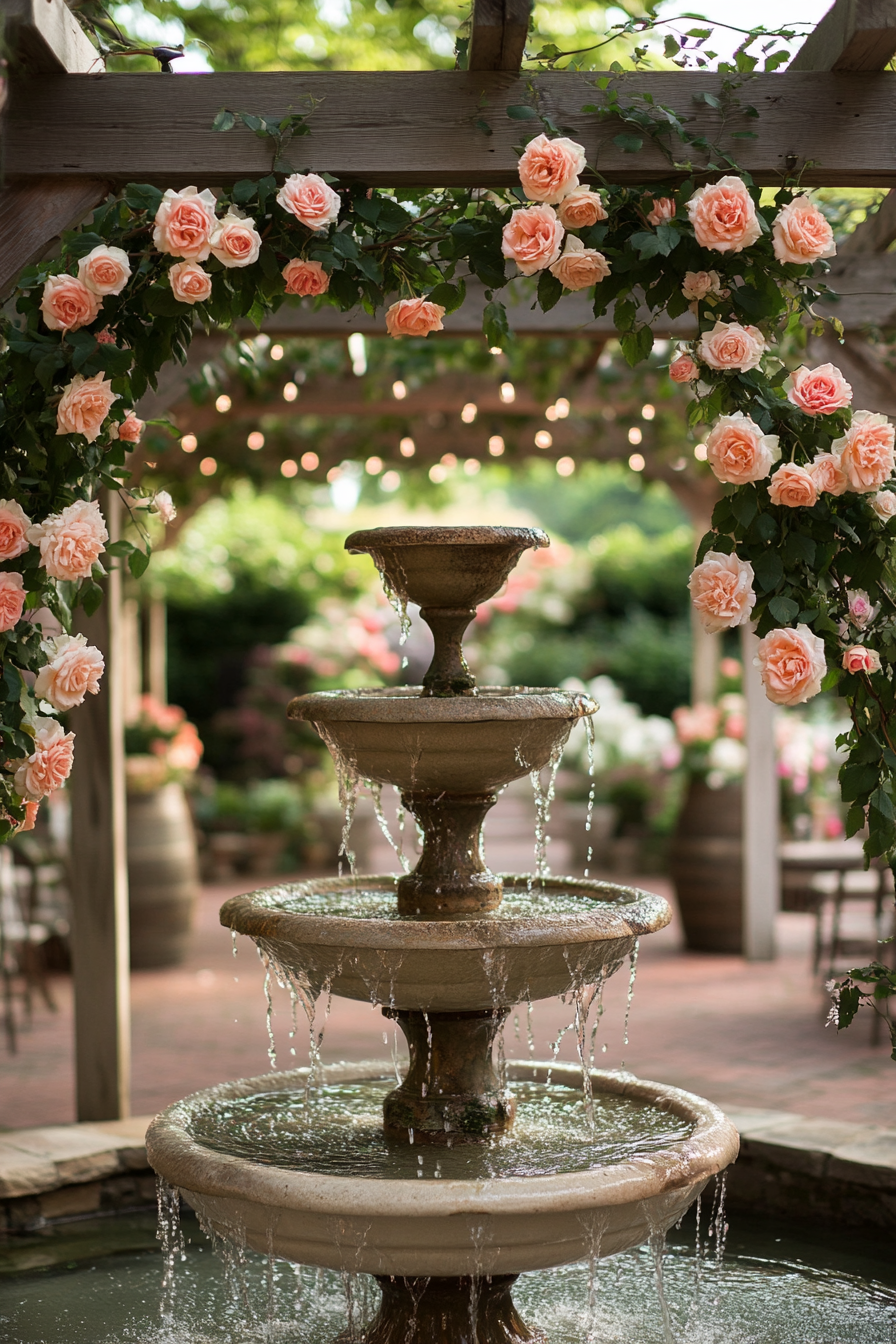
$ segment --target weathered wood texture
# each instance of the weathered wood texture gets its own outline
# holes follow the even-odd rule
[[[896,0],[837,0],[813,31],[788,67],[789,71],[813,71],[826,70],[849,72],[883,70],[896,52]]]
[[[533,0],[474,0],[468,60],[469,71],[504,71],[516,74],[522,63]]]
[[[844,259],[884,252],[896,239],[896,192],[891,191],[884,197],[876,211],[865,219],[838,247],[838,256]],[[882,265],[893,264],[896,269],[896,258],[891,258],[888,264],[886,259],[880,258]]]
[[[69,72],[82,73],[102,68],[102,59],[63,0],[0,0],[0,15],[6,22],[4,38],[16,66],[32,74]]]
[[[5,296],[24,267],[44,256],[50,245],[62,231],[73,226],[100,203],[109,190],[109,183],[88,177],[39,179],[8,185],[0,193],[0,297]]]
[[[779,823],[779,782],[777,773],[774,728],[776,706],[768,700],[754,661],[759,642],[750,625],[741,628],[741,651],[744,670],[743,683],[746,702],[746,727],[747,767],[744,781],[743,806],[743,945],[745,958],[751,961],[773,960],[776,954],[775,921],[780,902],[780,866],[777,850]]]
[[[8,126],[7,173],[26,178],[62,174],[154,181],[166,186],[219,185],[270,171],[270,151],[249,132],[213,133],[212,120],[222,105],[280,116],[309,92],[323,101],[314,114],[312,135],[291,150],[294,166],[325,169],[343,180],[359,179],[374,185],[516,185],[519,124],[506,116],[505,106],[527,101],[525,81],[487,72],[200,74],[166,80],[150,73],[49,76],[14,83]],[[744,97],[760,111],[757,141],[737,141],[739,162],[760,182],[772,183],[811,160],[801,178],[805,185],[889,185],[896,182],[896,82],[889,74],[785,73],[755,76],[745,84]],[[583,104],[603,100],[592,75],[559,71],[537,78],[544,108],[559,124],[571,126],[607,179],[626,184],[668,178],[670,169],[661,151],[649,142],[639,154],[625,154],[612,144],[619,126],[580,111]],[[718,113],[693,101],[694,93],[719,91],[718,75],[686,72],[639,73],[617,77],[621,97],[645,92],[692,118],[691,129],[715,135]],[[486,137],[473,123],[484,114],[494,133]],[[478,106],[482,93],[489,104],[483,113]],[[728,129],[740,129],[736,116]]]
[[[71,875],[73,984],[74,988],[77,1118],[82,1121],[122,1118],[129,1114],[130,1062],[129,940],[124,755],[124,682],[122,676],[121,575],[115,566],[108,577],[105,604],[89,619],[79,611],[77,629],[104,652],[106,669],[100,693],[70,713],[76,737],[75,763],[70,787],[72,806]],[[111,536],[118,534],[120,509],[119,497],[106,495],[103,505]]]

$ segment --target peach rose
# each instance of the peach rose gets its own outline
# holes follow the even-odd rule
[[[827,493],[837,497],[841,495],[848,489],[848,480],[838,457],[831,453],[818,453],[810,465],[808,469],[814,481],[818,493]]]
[[[399,300],[386,311],[385,320],[388,333],[394,338],[405,336],[426,337],[430,332],[443,330],[442,320],[446,311],[444,307],[422,298]]]
[[[240,268],[250,265],[258,259],[262,240],[254,225],[254,220],[231,208],[227,215],[216,224],[210,239],[210,251],[226,268]]]
[[[325,229],[338,218],[341,203],[339,195],[316,173],[301,174],[297,173],[288,177],[276,197],[277,202],[313,232]]]
[[[133,410],[129,410],[124,420],[118,424],[113,423],[110,427],[111,436],[125,442],[139,444],[146,423],[137,417]]]
[[[817,206],[807,196],[798,196],[786,204],[775,218],[772,231],[774,256],[782,263],[809,264],[818,259],[836,255],[836,247],[831,226]]]
[[[787,395],[789,401],[805,413],[811,415],[831,414],[848,406],[852,400],[852,389],[835,366],[829,363],[810,370],[803,366],[790,375],[790,385]]]
[[[761,230],[752,198],[742,180],[733,176],[725,176],[717,183],[699,188],[689,200],[687,206],[688,214],[695,231],[696,240],[702,247],[719,252],[738,252],[755,243],[760,236]]]
[[[81,579],[89,576],[93,565],[104,550],[109,536],[97,501],[77,500],[59,513],[48,516],[42,523],[30,526],[27,534],[29,541],[39,546],[42,564],[51,578],[67,580]]]
[[[875,491],[892,476],[894,468],[894,428],[888,423],[886,415],[857,410],[853,416],[851,425],[844,436],[831,444],[831,451],[839,457],[840,463],[848,479],[850,489],[859,493]]]
[[[695,272],[691,271],[686,272],[681,288],[683,296],[690,301],[699,301],[711,294],[719,297],[722,288],[718,272],[712,270]]]
[[[792,463],[785,463],[780,466],[771,477],[768,488],[771,502],[776,505],[792,508],[801,507],[810,507],[817,502],[817,488],[812,475],[805,467]]]
[[[174,265],[169,269],[168,276],[173,294],[178,301],[190,304],[207,301],[212,291],[212,279],[198,264],[185,261]]]
[[[745,372],[756,368],[768,347],[760,331],[754,326],[745,327],[735,322],[728,323],[717,321],[711,331],[702,334],[698,348],[698,356],[710,367],[718,371],[734,370]]]
[[[14,559],[28,550],[27,530],[31,525],[31,521],[16,501],[0,499],[0,561]]]
[[[35,826],[40,804],[38,801],[29,800],[24,803],[25,816],[23,820],[16,829],[16,834],[33,831]]]
[[[567,138],[550,139],[543,133],[529,143],[519,161],[519,174],[524,193],[529,200],[555,205],[579,186],[578,174],[584,170],[586,163],[585,152],[582,146]]]
[[[554,209],[548,203],[514,210],[508,223],[504,226],[502,250],[504,257],[515,261],[521,274],[532,275],[551,266],[559,258],[564,235],[563,227]]]
[[[870,500],[871,507],[879,519],[885,523],[896,515],[896,493],[889,491],[878,491]]]
[[[730,415],[720,417],[706,438],[707,460],[717,478],[723,482],[741,484],[762,479],[768,475],[772,466],[781,457],[778,436],[763,434],[761,428],[749,417],[739,411]]]
[[[870,675],[881,671],[881,659],[877,652],[858,644],[849,647],[842,655],[842,666],[847,672],[855,674],[864,673]]]
[[[86,636],[63,634],[42,642],[41,648],[49,660],[38,672],[34,686],[35,697],[48,701],[57,711],[66,711],[82,703],[87,693],[97,695],[104,668],[104,659],[101,651],[87,644]]]
[[[751,564],[742,560],[735,554],[730,555],[709,551],[701,564],[695,567],[688,582],[693,604],[705,629],[712,634],[748,623],[756,598],[753,588],[754,571]]]
[[[693,706],[682,706],[675,709],[672,716],[676,729],[676,734],[680,743],[686,746],[698,742],[711,742],[717,733],[720,719],[720,712],[715,706],[707,704],[697,704]]]
[[[646,215],[647,222],[656,227],[668,223],[676,216],[677,210],[675,201],[671,198],[653,198],[651,211]]]
[[[806,625],[800,625],[795,629],[777,629],[772,631],[759,642],[756,663],[766,690],[767,698],[776,704],[793,705],[802,703],[819,693],[826,668],[823,640]]]
[[[57,435],[82,434],[89,443],[95,441],[114,402],[119,396],[111,391],[111,382],[104,379],[103,374],[99,373],[87,379],[77,374],[64,390],[57,408]]]
[[[88,289],[98,295],[117,295],[122,292],[131,274],[131,269],[128,255],[122,248],[99,245],[89,253],[80,259],[78,265],[78,276]]]
[[[45,283],[40,306],[45,324],[50,330],[73,331],[90,324],[96,319],[102,305],[102,299],[84,284],[81,279],[65,274],[49,277]]]
[[[116,344],[116,337],[107,327],[101,331],[95,334],[95,338],[98,344],[103,345],[110,344],[112,345]]]
[[[66,781],[71,771],[74,745],[74,733],[65,733],[62,726],[57,720],[41,716],[35,716],[35,748],[33,753],[19,763],[14,779],[14,786],[18,794],[26,801],[36,801],[59,788]]]
[[[680,352],[670,366],[669,373],[673,381],[683,383],[696,381],[699,377],[699,367],[688,352]]]
[[[165,526],[171,523],[177,516],[177,510],[171,495],[168,491],[163,490],[155,493],[152,499],[152,508]]]
[[[154,223],[153,244],[159,252],[196,262],[204,260],[209,256],[211,236],[216,223],[214,195],[208,188],[199,193],[195,187],[189,186],[178,192],[167,190],[156,214]]]
[[[599,193],[586,188],[578,188],[563,198],[557,206],[557,214],[565,229],[574,229],[590,227],[609,218]]]
[[[610,267],[602,252],[585,247],[581,239],[568,233],[563,254],[549,267],[550,271],[566,290],[576,291],[590,287],[607,277],[610,273]]]
[[[847,594],[849,619],[856,628],[863,629],[876,615],[877,609],[872,603],[867,593],[863,590],[848,590]]]
[[[18,573],[6,571],[0,571],[0,634],[12,630],[21,618],[27,596],[22,576]]]
[[[308,296],[315,296],[328,292],[330,277],[319,262],[294,259],[287,263],[282,272],[286,284],[285,293],[303,297]]]

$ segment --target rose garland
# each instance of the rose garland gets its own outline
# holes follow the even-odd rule
[[[690,586],[707,627],[719,630],[758,620],[762,675],[771,698],[795,704],[840,679],[856,723],[844,780],[852,829],[870,821],[870,853],[889,852],[896,840],[890,789],[892,689],[888,667],[896,652],[889,568],[894,433],[883,417],[849,410],[851,391],[835,368],[801,369],[789,379],[770,342],[779,329],[794,331],[816,297],[815,265],[835,252],[830,227],[810,198],[786,189],[766,208],[749,182],[729,175],[713,185],[642,189],[582,186],[586,152],[571,139],[540,134],[528,143],[519,162],[521,193],[369,191],[359,184],[336,191],[330,178],[310,172],[237,183],[229,194],[132,185],[64,239],[61,260],[31,268],[21,276],[15,322],[5,321],[2,500],[0,504],[0,652],[4,665],[0,721],[5,757],[0,774],[0,838],[32,821],[35,804],[70,771],[73,739],[55,717],[98,690],[103,658],[70,629],[74,607],[96,608],[104,555],[127,559],[135,575],[146,567],[149,546],[110,540],[96,498],[99,488],[125,489],[127,455],[144,430],[133,409],[167,359],[184,360],[196,321],[210,329],[247,316],[259,323],[289,295],[373,310],[386,303],[385,328],[393,338],[439,331],[464,298],[464,271],[488,286],[484,330],[490,344],[508,337],[505,309],[494,294],[507,282],[505,260],[537,281],[537,301],[546,311],[569,291],[593,289],[595,314],[612,309],[624,354],[634,365],[653,348],[649,315],[695,313],[699,334],[672,359],[670,375],[695,387],[690,423],[707,425],[706,456],[717,477],[735,488],[719,504]],[[49,608],[64,633],[46,639],[26,613]],[[140,499],[134,491],[128,504],[170,515],[170,498]]]

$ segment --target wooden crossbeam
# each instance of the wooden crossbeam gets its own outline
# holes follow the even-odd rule
[[[809,35],[805,43],[788,67],[789,71],[808,71],[829,70],[843,72],[883,70],[896,53],[896,0],[839,0]]]
[[[312,134],[291,150],[294,166],[324,168],[342,180],[362,180],[372,185],[516,185],[519,124],[506,116],[506,106],[528,101],[526,82],[491,72],[320,72],[267,74],[200,74],[171,79],[153,74],[58,75],[14,82],[8,125],[7,173],[25,179],[57,175],[152,181],[168,186],[228,184],[241,177],[259,177],[271,169],[270,151],[258,138],[242,130],[219,134],[210,129],[222,105],[280,116],[309,93],[322,101],[314,113]],[[805,164],[804,185],[889,185],[896,182],[896,142],[890,132],[896,118],[896,82],[889,75],[789,72],[754,76],[745,86],[743,98],[759,110],[756,141],[736,141],[739,160],[758,182],[774,184]],[[626,154],[612,143],[619,125],[580,111],[583,105],[605,100],[588,73],[552,72],[537,78],[543,106],[560,125],[571,126],[606,178],[623,184],[668,179],[671,170],[662,152],[648,140],[638,154]],[[702,72],[640,72],[617,77],[621,99],[643,93],[693,119],[689,128],[712,137],[718,132],[718,113],[693,101],[696,93],[718,93],[719,76]],[[483,116],[494,132],[487,137],[474,124]],[[741,129],[736,115],[728,129]]]
[[[9,50],[13,53],[15,64],[31,74],[87,72],[102,69],[102,59],[63,0],[0,0],[0,13],[6,20],[4,39]]]
[[[88,177],[24,180],[5,187],[0,196],[0,297],[5,297],[24,267],[44,256],[54,239],[67,228],[71,228],[102,201],[110,189],[110,184],[100,179]]]
[[[517,74],[522,62],[533,0],[474,0],[467,68],[472,71],[505,71]]]

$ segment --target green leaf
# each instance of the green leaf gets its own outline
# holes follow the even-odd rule
[[[216,132],[225,132],[231,130],[235,124],[236,117],[234,113],[225,107],[222,107],[218,112],[215,117],[212,124],[212,130]]]
[[[537,111],[530,105],[508,105],[505,110],[507,116],[512,119],[522,121],[537,120],[539,115]]]
[[[556,304],[562,296],[563,288],[559,280],[548,270],[543,270],[540,275],[537,290],[537,296],[539,305],[544,312],[550,311]]]
[[[622,153],[636,153],[640,151],[643,146],[644,142],[643,138],[631,132],[624,132],[614,137],[613,143]]]
[[[491,301],[485,307],[483,315],[483,332],[488,346],[503,346],[504,342],[510,338],[510,331],[505,307],[500,301]]]
[[[860,990],[855,986],[843,986],[839,989],[838,1000],[838,1031],[849,1027],[857,1014],[860,1004]]]
[[[83,608],[87,616],[93,615],[99,608],[103,600],[103,591],[100,585],[92,580],[82,582],[79,594],[80,604]]]
[[[628,364],[633,367],[649,355],[653,347],[654,337],[652,329],[646,325],[633,332],[625,332],[619,335],[619,343]]]
[[[139,578],[144,574],[149,564],[150,559],[150,555],[140,550],[135,548],[128,557],[128,566],[134,578]]]
[[[254,197],[256,190],[256,183],[251,179],[241,179],[234,186],[231,192],[231,197],[234,202],[238,204],[244,204]]]
[[[730,498],[731,509],[734,516],[744,528],[748,527],[756,516],[758,509],[755,491],[751,489],[742,488],[735,491]]]
[[[798,603],[789,598],[781,596],[775,596],[768,602],[768,609],[776,620],[783,626],[787,626],[798,616],[800,608]]]
[[[877,766],[869,764],[856,764],[848,763],[840,769],[839,776],[841,788],[841,794],[845,802],[865,800],[878,785],[879,779],[879,770]]]
[[[614,323],[618,331],[623,332],[631,330],[634,326],[637,315],[637,308],[635,303],[630,300],[620,299],[614,307]]]
[[[462,305],[465,294],[465,283],[461,281],[457,284],[443,282],[437,285],[428,296],[430,301],[438,304],[444,307],[447,315],[454,312]]]
[[[755,575],[761,590],[765,592],[775,588],[783,577],[784,572],[782,559],[776,551],[770,549],[763,552],[752,561]]]
[[[148,184],[132,184],[125,189],[124,200],[131,209],[137,211],[144,211],[154,215],[157,211],[162,200],[163,194],[161,190]]]

